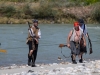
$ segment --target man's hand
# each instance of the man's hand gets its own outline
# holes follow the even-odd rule
[[[70,48],[70,44],[67,44],[67,47]]]
[[[39,39],[39,36],[36,36],[37,39]]]
[[[86,47],[86,43],[84,43],[84,47]]]

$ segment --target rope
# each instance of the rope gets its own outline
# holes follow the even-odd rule
[[[66,58],[70,58],[71,54],[70,56],[65,56],[62,51],[62,47],[61,50],[61,54]]]

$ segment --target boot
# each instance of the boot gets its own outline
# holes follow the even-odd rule
[[[31,64],[31,55],[30,57],[28,53],[28,66],[32,65]]]
[[[81,63],[83,63],[83,60],[81,59],[78,61]]]
[[[33,54],[32,57],[32,67],[35,67],[34,56]]]
[[[73,56],[71,55],[72,63],[73,61]]]
[[[72,64],[77,64],[76,60],[71,61],[74,63]]]
[[[83,63],[83,59],[81,55],[81,59],[78,61],[81,63]]]

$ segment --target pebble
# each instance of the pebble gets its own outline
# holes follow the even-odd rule
[[[57,68],[53,68],[49,70],[46,68],[46,70],[44,66],[43,68],[42,65],[38,65],[39,68],[40,66],[40,68],[45,70],[41,71],[37,71],[33,72],[35,71],[29,72],[25,72],[10,74],[11,75],[94,75],[92,74],[96,73],[96,75],[100,75],[100,60],[96,60],[94,61],[90,61],[87,63],[86,61],[87,64],[84,63],[80,65],[78,65],[74,67],[72,66],[64,68],[62,67]],[[9,68],[7,69],[11,68],[9,69],[18,68],[24,68],[29,67],[27,65],[18,67],[18,66],[14,64],[15,65],[13,65],[9,67],[0,67],[2,69],[6,69]],[[52,63],[54,64],[47,64],[48,68],[50,65],[51,67],[54,66],[58,66],[62,64],[62,65],[66,63],[58,63],[60,64],[56,63]],[[3,75],[10,75],[6,73],[4,74],[0,74]],[[66,65],[68,64],[72,64],[70,63],[68,63],[67,61]]]

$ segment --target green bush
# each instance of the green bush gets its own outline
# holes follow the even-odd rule
[[[22,6],[22,8],[17,9],[16,12],[13,17],[15,18],[22,19],[28,19],[32,18],[32,10],[29,5],[30,4],[26,4]]]
[[[86,0],[83,2],[87,5],[94,4],[92,3],[100,2],[100,0]]]
[[[32,11],[29,5],[30,4],[25,4],[27,5],[23,6],[22,12],[23,12],[24,15],[25,13],[25,17],[23,18],[27,18],[25,19],[30,18],[31,18],[32,14]]]
[[[12,6],[4,6],[0,7],[0,13],[4,15],[5,16],[9,17],[13,16],[16,12],[15,8]]]
[[[33,18],[39,18],[44,19],[42,18],[46,19],[50,18],[54,18],[55,14],[56,14],[56,10],[54,10],[47,4],[41,4],[39,8],[33,9],[33,15],[32,13]]]
[[[96,4],[91,12],[92,19],[100,23],[100,3]]]

